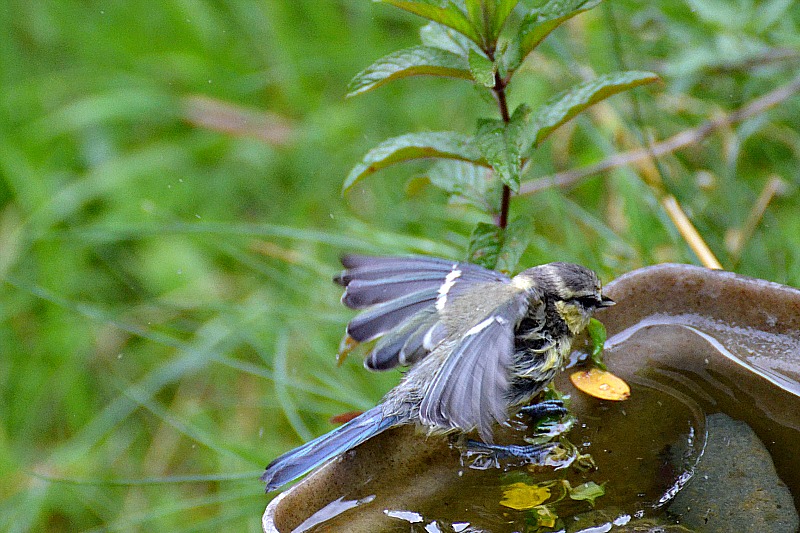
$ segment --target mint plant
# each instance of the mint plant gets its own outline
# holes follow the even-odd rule
[[[345,192],[362,179],[390,165],[420,159],[435,159],[428,175],[432,184],[474,205],[492,217],[494,224],[479,223],[472,232],[468,254],[469,261],[511,273],[528,244],[529,222],[523,218],[508,221],[510,199],[519,188],[526,164],[542,141],[562,125],[592,105],[613,95],[659,79],[654,73],[637,71],[609,73],[571,87],[537,106],[522,104],[510,110],[506,98],[508,87],[523,62],[550,33],[567,20],[598,5],[603,0],[547,0],[536,8],[522,0],[377,0],[430,20],[420,31],[421,45],[394,52],[378,60],[355,76],[350,84],[348,96],[363,94],[391,81],[412,76],[436,76],[466,80],[491,93],[497,103],[499,118],[480,119],[472,134],[447,131],[411,133],[388,139],[369,151],[347,176],[343,186]]]

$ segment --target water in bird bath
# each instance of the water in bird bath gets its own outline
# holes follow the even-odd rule
[[[693,524],[698,530],[721,531],[762,527],[763,523],[778,525],[770,531],[794,531],[800,492],[800,384],[800,292],[780,286],[690,267],[662,266],[634,272],[609,285],[608,292],[619,304],[600,315],[610,331],[606,360],[612,370],[631,384],[632,398],[622,403],[603,402],[574,391],[564,373],[556,382],[558,389],[569,394],[577,422],[566,437],[581,453],[592,454],[596,469],[581,472],[573,466],[557,470],[516,465],[478,470],[467,465],[460,449],[446,438],[416,434],[411,428],[398,428],[370,440],[307,478],[272,505],[264,525],[282,531],[535,531],[544,524],[542,531],[621,530],[641,518]],[[741,420],[741,431],[755,431],[751,441],[763,443],[765,470],[757,479],[722,478],[742,490],[741,502],[727,502],[714,490],[731,492],[730,487],[712,486],[693,498],[706,517],[698,521],[686,504],[672,500],[684,488],[696,491],[702,484],[691,478],[713,459],[702,456],[707,440],[716,437],[718,413],[725,413],[728,420]],[[573,489],[591,481],[605,491],[594,503],[570,497],[565,479]],[[528,432],[522,418],[498,433],[498,441],[520,443]],[[759,454],[758,449],[731,448],[742,457],[731,457],[734,468]],[[749,482],[766,503],[750,508]],[[787,483],[795,500],[780,482]]]

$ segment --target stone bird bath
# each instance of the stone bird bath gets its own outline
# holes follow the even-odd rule
[[[461,455],[446,438],[425,436],[405,427],[383,433],[323,467],[272,500],[262,519],[264,532],[323,531],[375,532],[380,531],[517,531],[526,524],[524,512],[499,505],[508,484],[530,475],[531,484],[543,479],[566,478],[575,486],[589,480],[605,485],[605,495],[597,499],[594,511],[586,502],[567,502],[559,512],[569,532],[575,514],[592,515],[597,531],[624,531],[639,519],[664,519],[688,525],[694,531],[756,530],[766,524],[770,531],[797,531],[796,508],[800,508],[800,291],[778,284],[687,265],[666,264],[635,270],[608,284],[606,291],[618,304],[597,314],[609,331],[604,358],[610,370],[632,385],[632,397],[623,402],[603,402],[576,391],[568,380],[569,369],[556,380],[557,389],[571,396],[570,408],[578,420],[566,437],[582,452],[591,454],[598,468],[590,474],[569,469],[537,473],[524,466],[478,470],[464,465]],[[757,448],[725,448],[731,441],[727,435],[721,448],[739,456],[727,457],[729,463],[744,470],[707,487],[715,476],[699,475],[708,456],[702,456],[710,436],[711,416],[727,419],[750,432]],[[523,443],[524,425],[520,420],[498,433],[497,441]],[[706,495],[692,494],[690,503],[679,502],[681,493],[690,489]],[[724,504],[724,495],[741,499]],[[765,474],[753,472],[763,466]]]

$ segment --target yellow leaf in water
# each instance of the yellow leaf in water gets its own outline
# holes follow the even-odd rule
[[[499,504],[517,510],[525,510],[533,508],[545,502],[550,496],[550,491],[548,487],[541,487],[534,485],[529,485],[523,482],[520,482],[509,485],[504,491],[503,498]]]
[[[593,368],[588,371],[581,371],[573,373],[570,377],[571,381],[576,388],[589,395],[600,399],[607,400],[619,401],[627,399],[630,395],[630,388],[626,382],[608,371],[601,370],[597,368]]]

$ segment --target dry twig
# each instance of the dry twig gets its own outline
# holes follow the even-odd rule
[[[644,161],[671,153],[697,143],[704,139],[717,130],[756,116],[782,103],[800,91],[800,75],[788,84],[759,97],[742,107],[726,115],[709,120],[697,127],[682,132],[649,147],[615,154],[600,162],[592,165],[557,173],[550,176],[523,183],[520,188],[519,195],[529,195],[551,187],[570,187],[593,175],[624,166]]]
[[[751,209],[749,214],[741,229],[732,229],[726,236],[726,244],[728,248],[732,259],[734,263],[738,262],[744,249],[746,244],[752,236],[755,230],[763,218],[770,203],[775,196],[786,192],[787,185],[780,177],[773,175],[768,181]]]

